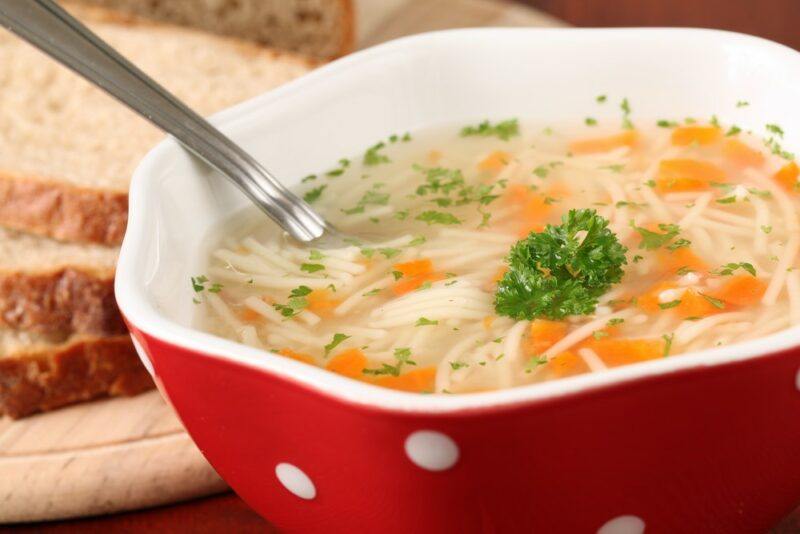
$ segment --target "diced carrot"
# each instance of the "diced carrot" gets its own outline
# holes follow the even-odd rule
[[[792,161],[783,166],[777,171],[773,177],[775,181],[788,191],[793,192],[798,192],[798,176],[800,176],[800,168],[796,162]]]
[[[262,316],[258,313],[247,307],[243,307],[237,314],[239,318],[246,323],[250,323],[258,321]]]
[[[691,159],[669,159],[671,160],[661,160],[656,180],[657,184],[656,188],[660,193],[704,190],[709,188],[711,182],[723,182],[726,177],[725,172],[720,168],[712,163],[704,161]]]
[[[302,353],[296,352],[288,348],[284,348],[279,351],[278,354],[299,361],[310,364],[315,365],[315,360],[312,356]]]
[[[437,367],[433,366],[426,367],[412,370],[398,376],[381,376],[374,379],[373,383],[380,386],[403,391],[420,393],[433,391]]]
[[[638,133],[634,130],[627,130],[618,134],[604,137],[592,138],[574,141],[569,146],[570,152],[577,155],[606,152],[626,146],[633,147],[638,143]]]
[[[529,330],[529,336],[527,344],[528,348],[532,354],[540,354],[567,335],[567,324],[563,322],[553,321],[541,319],[536,319],[531,322]]]
[[[637,306],[644,311],[654,313],[661,310],[659,296],[663,291],[676,288],[674,284],[670,282],[659,282],[648,290],[643,294],[637,297]]]
[[[583,359],[571,352],[563,352],[550,359],[547,366],[552,375],[558,378],[583,373],[590,370]]]
[[[709,270],[709,265],[692,251],[690,247],[682,247],[672,251],[664,249],[659,249],[659,266],[663,268],[672,275],[683,266],[694,271],[703,272]]]
[[[360,349],[352,348],[343,351],[332,358],[326,365],[327,370],[352,378],[360,379],[364,378],[363,371],[367,364],[367,358]]]
[[[487,316],[483,318],[483,325],[486,330],[489,330],[494,322],[495,318],[494,316]]]
[[[723,136],[720,128],[713,126],[683,126],[673,130],[671,138],[672,144],[676,146],[687,146],[694,143],[701,145],[708,145],[716,142]]]
[[[733,164],[739,167],[759,167],[764,164],[765,158],[762,152],[754,149],[748,145],[736,139],[727,139],[722,146],[722,152],[724,157]]]
[[[511,158],[509,153],[502,151],[493,151],[478,164],[478,170],[494,173],[494,174],[498,173],[507,165]]]
[[[591,338],[584,345],[592,350],[610,367],[654,359],[664,356],[665,341],[661,339],[651,339],[641,338],[637,339],[623,338],[604,338],[597,340]]]
[[[694,317],[704,317],[724,311],[713,304],[701,294],[692,289],[687,289],[680,297],[680,304],[674,309],[680,316],[685,318]]]
[[[327,289],[317,289],[308,294],[307,298],[308,304],[308,310],[322,317],[328,317],[332,314],[333,310],[341,301],[332,298],[331,292]]]
[[[423,259],[413,260],[408,262],[395,264],[393,267],[395,271],[402,273],[404,277],[411,277],[424,274],[428,274],[433,272],[433,265],[430,259],[425,258]]]
[[[399,280],[392,286],[392,290],[395,295],[400,296],[420,288],[424,284],[427,282],[433,282],[444,279],[444,277],[441,273],[427,273],[409,277],[404,277]]]
[[[441,151],[437,150],[431,150],[428,154],[427,158],[430,163],[434,164],[438,163],[441,159],[443,155]]]
[[[749,274],[733,275],[721,288],[708,292],[709,295],[730,304],[737,306],[748,306],[757,303],[763,296],[766,289],[766,284],[760,279]]]
[[[519,226],[518,236],[524,237],[533,231],[541,231],[544,227],[544,222],[551,211],[552,207],[547,201],[546,196],[523,185],[519,184],[515,184],[507,188],[506,199],[510,204],[518,206],[520,211],[516,221]]]

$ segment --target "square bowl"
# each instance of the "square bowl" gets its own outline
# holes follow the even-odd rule
[[[143,159],[132,180],[129,223],[117,270],[116,295],[141,357],[201,450],[220,474],[253,508],[286,531],[323,531],[333,524],[342,532],[600,532],[604,534],[652,532],[749,532],[767,529],[800,501],[800,332],[795,328],[747,343],[519,388],[466,395],[417,395],[382,389],[193,329],[192,277],[204,269],[207,236],[248,202],[232,185],[188,156],[173,139],[166,139]],[[440,124],[517,116],[544,122],[600,115],[593,98],[600,93],[631,100],[635,117],[708,116],[730,117],[736,101],[747,100],[751,105],[735,112],[737,125],[756,130],[773,121],[785,126],[788,146],[796,146],[800,129],[800,107],[795,104],[800,78],[800,54],[774,43],[740,34],[694,29],[483,29],[446,31],[401,39],[343,58],[285,86],[216,115],[212,122],[289,184],[391,134]],[[605,106],[606,118],[619,111]]]

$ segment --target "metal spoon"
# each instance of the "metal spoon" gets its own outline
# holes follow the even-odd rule
[[[178,140],[183,146],[227,177],[264,212],[297,241],[323,248],[340,246],[353,240],[341,234],[305,202],[290,191],[250,155],[126,59],[82,24],[51,0],[0,0],[0,24],[105,91]]]

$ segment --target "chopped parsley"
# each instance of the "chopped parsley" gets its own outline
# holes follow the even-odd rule
[[[663,119],[656,122],[657,126],[663,128],[672,128],[676,127],[680,124],[679,123]]]
[[[511,119],[494,124],[490,123],[487,119],[476,126],[467,126],[463,128],[460,133],[461,137],[476,136],[490,137],[494,136],[506,141],[511,138],[519,135],[519,127],[517,119]]]
[[[716,200],[717,203],[722,204],[731,204],[736,202],[737,200],[736,196],[731,196],[721,198]]]
[[[613,326],[618,325],[624,323],[625,320],[622,318],[613,318],[606,322],[607,326]]]
[[[308,302],[305,297],[313,291],[307,286],[302,285],[291,290],[287,304],[281,304],[277,303],[273,304],[273,308],[280,312],[283,317],[290,318],[296,315],[308,306]]]
[[[745,107],[750,105],[748,101],[740,100],[736,102],[736,107],[738,108]]]
[[[204,275],[202,275],[195,277],[191,277],[191,282],[193,290],[198,293],[205,290],[205,283],[208,282],[208,278]]]
[[[346,170],[350,165],[350,161],[344,158],[339,160],[339,165],[338,167],[327,172],[326,175],[331,178],[341,176]]]
[[[388,163],[391,161],[389,157],[379,152],[386,147],[385,143],[381,141],[368,149],[365,153],[362,161],[365,166],[375,166],[381,164]]]
[[[439,324],[438,320],[431,320],[424,317],[421,317],[416,321],[415,326],[420,326],[437,325]]]
[[[304,183],[318,179],[317,178],[317,176],[313,174],[309,175],[308,175],[301,180],[301,183]]]
[[[670,353],[674,338],[674,332],[669,334],[665,334],[661,336],[665,343],[664,346],[663,357],[668,357]]]
[[[723,309],[725,308],[725,304],[722,300],[715,298],[703,293],[699,293],[703,298],[715,307],[719,309]]]
[[[767,234],[771,233],[772,229],[772,226],[770,225],[763,225],[759,228],[766,234]]]
[[[362,294],[363,297],[375,296],[379,294],[382,290],[381,288],[376,288]]]
[[[540,366],[548,363],[548,359],[543,356],[534,355],[526,362],[525,367],[525,373],[531,373],[535,369]]]
[[[429,225],[437,224],[446,225],[450,225],[461,224],[462,221],[453,215],[454,214],[443,212],[430,210],[422,213],[415,218],[415,220],[422,221]]]
[[[545,178],[547,177],[549,173],[549,169],[545,166],[544,165],[540,165],[533,169],[532,173],[540,178]]]
[[[756,276],[756,270],[754,266],[750,263],[746,262],[740,262],[738,263],[728,263],[712,271],[711,270],[711,274],[722,276],[732,275],[736,270],[740,269],[744,270],[753,276]]]
[[[449,362],[449,366],[450,365],[452,370],[458,370],[469,366],[469,364],[465,362],[456,361],[453,361]]]
[[[399,376],[404,365],[416,365],[416,362],[410,359],[411,353],[410,348],[396,348],[394,351],[394,355],[396,362],[395,366],[386,363],[382,363],[380,368],[372,369],[363,369],[362,374],[377,376],[384,375]]]
[[[615,234],[608,229],[608,222],[593,210],[581,209],[570,211],[562,217],[562,224],[556,226],[548,225],[543,232],[533,232],[513,246],[506,260],[509,268],[497,285],[494,304],[496,313],[519,320],[537,318],[560,319],[569,315],[584,315],[592,313],[596,308],[599,297],[622,278],[627,248],[620,244]]]
[[[742,129],[735,125],[732,125],[727,131],[725,134],[726,137],[734,136],[740,133]]]
[[[677,250],[677,249],[690,246],[692,241],[682,238],[676,240],[672,243],[666,246],[666,248],[671,251]]]
[[[605,103],[607,99],[607,96],[605,95],[600,95],[596,97],[596,102],[599,103]]]
[[[322,260],[325,256],[318,250],[316,250],[312,249],[309,254],[309,259],[312,260]]]
[[[324,346],[325,354],[326,358],[329,354],[329,353],[345,340],[350,338],[351,336],[346,335],[341,333],[335,333],[332,339],[329,343]]]
[[[312,203],[319,199],[322,193],[328,185],[321,185],[306,192],[303,196],[303,200],[309,203]]]
[[[608,170],[615,173],[619,173],[623,171],[625,167],[621,164],[611,164],[613,165],[608,165],[599,167],[600,170]]]
[[[302,263],[299,270],[310,273],[314,273],[325,269],[325,266],[321,264],[311,263]]]
[[[655,250],[667,244],[680,233],[680,228],[674,224],[659,224],[658,229],[665,233],[660,233],[636,226],[634,221],[631,221],[631,227],[640,234],[642,239],[639,247],[648,250]]]
[[[630,119],[631,110],[629,102],[627,98],[624,98],[620,104],[620,109],[623,111],[622,128],[630,130],[634,128],[634,127]]]
[[[598,122],[597,121],[595,118],[591,117],[586,117],[585,120],[585,124],[588,126],[596,126]]]
[[[668,309],[676,307],[680,305],[681,304],[681,300],[674,300],[672,301],[663,303],[659,303],[659,308],[662,309]]]

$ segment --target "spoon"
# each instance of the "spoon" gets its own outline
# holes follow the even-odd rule
[[[106,92],[173,137],[184,147],[228,178],[257,206],[280,226],[289,236],[302,243],[319,248],[333,248],[364,241],[340,233],[305,202],[290,191],[248,153],[135,66],[52,0],[14,0],[0,2],[0,24]]]

